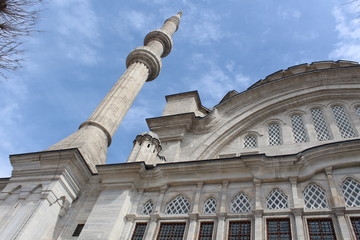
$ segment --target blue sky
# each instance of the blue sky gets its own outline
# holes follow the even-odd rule
[[[239,92],[243,91],[253,83],[278,70],[302,63],[325,60],[345,60],[360,61],[360,20],[356,18],[356,6],[348,4],[346,0],[266,0],[222,0],[140,0],[124,1],[106,0],[102,1],[90,0],[52,0],[45,4],[37,27],[41,32],[34,34],[25,44],[26,49],[24,67],[21,71],[0,82],[0,177],[7,177],[11,175],[11,166],[7,155],[44,150],[77,130],[78,126],[87,118],[125,70],[125,59],[131,50],[143,44],[143,38],[148,32],[161,26],[165,19],[182,10],[183,15],[179,30],[175,33],[173,50],[163,61],[163,68],[158,78],[150,83],[146,83],[121,125],[110,146],[108,163],[125,162],[130,152],[133,140],[137,134],[148,130],[145,118],[160,116],[165,105],[165,95],[194,90],[198,90],[204,106],[210,108],[218,103],[227,92],[234,89]]]

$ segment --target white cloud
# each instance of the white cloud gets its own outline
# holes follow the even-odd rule
[[[333,10],[333,15],[336,21],[336,30],[338,34],[338,38],[339,40],[336,45],[336,48],[329,54],[330,58],[337,59],[343,59],[347,60],[360,61],[360,21],[356,18],[356,14],[353,12],[354,6],[350,5],[350,6],[340,8],[336,6]]]
[[[201,75],[191,80],[191,89],[200,89],[200,94],[203,98],[203,102],[205,106],[210,107],[219,102],[224,96],[228,91],[235,90],[233,89],[240,91],[247,88],[252,81],[250,78],[240,71],[242,66],[236,65],[234,61],[230,61],[224,64],[220,64],[213,59],[206,58],[203,54],[193,54],[193,58],[191,62],[198,67],[200,66],[205,69],[208,69],[205,71],[201,71]],[[185,79],[186,82],[190,79]]]
[[[58,33],[58,45],[63,51],[64,55],[71,59],[80,61],[85,64],[93,64],[98,62],[100,58],[97,52],[97,48],[101,46],[101,42],[99,30],[99,19],[95,12],[91,7],[90,2],[85,0],[57,0],[51,3],[53,4],[51,10],[55,10],[55,24],[54,28]]]
[[[279,5],[278,10],[277,14],[283,19],[286,20],[295,19],[293,20],[298,20],[300,19],[302,14],[301,13],[299,10],[286,7],[282,6],[280,6]]]
[[[8,81],[1,82],[0,95],[1,95],[0,102],[0,117],[1,121],[0,128],[0,176],[10,176],[10,172],[12,168],[8,159],[9,154],[16,152],[24,148],[21,147],[26,147],[27,138],[26,137],[26,133],[23,132],[24,127],[24,121],[23,116],[21,113],[21,106],[27,98],[27,90],[26,85],[22,80],[18,79],[12,79]]]

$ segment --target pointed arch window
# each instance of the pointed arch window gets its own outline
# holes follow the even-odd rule
[[[343,107],[339,105],[334,105],[336,106],[332,106],[332,111],[341,135],[344,138],[348,138],[355,137],[355,132],[353,128],[345,111],[344,107]]]
[[[358,106],[355,108],[358,118],[360,118],[360,106]]]
[[[268,195],[266,198],[266,203],[267,209],[274,209],[272,210],[281,209],[287,209],[288,207],[288,197],[284,192],[279,189],[273,189]]]
[[[269,146],[280,145],[281,145],[282,141],[281,140],[281,129],[279,124],[277,123],[272,123],[267,126],[268,130],[268,140]]]
[[[257,139],[256,135],[252,134],[247,135],[244,139],[244,148],[256,148],[257,146]]]
[[[175,198],[167,204],[165,211],[166,214],[186,214],[189,212],[190,208],[190,202],[183,196],[178,196]]]
[[[142,215],[150,215],[153,211],[154,204],[153,203],[151,200],[148,200],[143,206],[142,211]]]
[[[329,140],[331,137],[329,129],[324,117],[323,112],[320,108],[313,108],[312,110],[311,108],[311,113],[314,124],[315,129],[317,137],[318,140],[321,141]]]
[[[209,198],[209,200],[208,198],[204,204],[204,208],[203,212],[206,214],[208,214],[215,213],[216,211],[217,203],[215,199],[213,198]]]
[[[326,194],[324,190],[322,188],[315,184],[309,184],[305,189],[303,193],[304,196],[305,206],[306,209],[315,209],[328,208],[328,204],[326,198]]]
[[[249,198],[246,194],[242,193],[241,193],[237,195],[236,195],[231,202],[231,211],[235,213],[246,213],[251,211],[251,202]]]
[[[295,143],[300,143],[307,142],[308,140],[308,139],[302,115],[298,114],[295,114],[291,116],[292,129]]]
[[[347,208],[348,207],[360,207],[360,182],[352,178],[346,178],[342,185],[342,190],[345,200]]]

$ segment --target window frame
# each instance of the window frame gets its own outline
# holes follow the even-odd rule
[[[236,219],[229,219],[227,220],[227,224],[226,239],[229,239],[230,237],[230,224],[233,223],[243,222],[246,223],[250,223],[250,233],[249,238],[250,240],[254,237],[252,236],[253,234],[253,221],[250,219],[243,219],[239,220],[238,218]]]
[[[311,240],[311,237],[309,229],[308,221],[314,220],[318,220],[325,219],[331,220],[333,230],[335,238],[335,240],[340,239],[338,236],[334,222],[335,219],[331,216],[327,215],[323,215],[319,216],[308,216],[304,218],[305,222],[305,227],[307,236],[309,240]]]
[[[274,147],[279,146],[284,144],[283,133],[283,128],[282,124],[278,121],[268,121],[265,126],[266,130],[267,138],[267,146],[270,147]],[[271,135],[269,130],[269,126],[272,125],[278,125],[279,129],[279,143],[277,144],[270,144]]]
[[[294,239],[294,233],[292,224],[292,220],[291,216],[284,216],[278,215],[280,216],[269,216],[264,218],[264,225],[263,223],[265,230],[265,238],[266,240],[269,239],[268,222],[268,221],[275,220],[284,220],[284,219],[288,220],[289,224],[290,238],[290,240]]]
[[[184,238],[188,232],[188,225],[190,224],[187,224],[187,220],[167,220],[163,221],[159,221],[157,225],[156,238],[154,239],[159,240],[160,234],[160,232],[162,224],[185,224],[183,235],[184,236],[182,236],[184,240]]]
[[[145,228],[142,238],[144,240],[144,238],[146,235],[147,229],[149,224],[147,223],[149,222],[145,222],[141,221],[142,222],[135,222],[135,223],[132,229],[132,232],[130,240],[133,240],[135,236],[134,236],[137,226],[141,225],[145,225]]]
[[[198,227],[197,238],[195,239],[200,240],[202,240],[199,238],[203,236],[200,235],[201,232],[201,228],[202,224],[211,223],[212,223],[213,227],[212,232],[211,239],[214,239],[215,234],[215,230],[217,226],[215,223],[215,221],[209,220],[203,220],[205,221],[200,221],[198,222],[199,226]]]

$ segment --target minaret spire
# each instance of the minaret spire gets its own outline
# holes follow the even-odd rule
[[[81,124],[78,131],[61,141],[51,147],[49,150],[73,148],[78,148],[87,163],[94,173],[96,170],[95,165],[106,163],[107,147],[110,146],[112,137],[115,133],[120,124],[145,82],[154,80],[159,75],[162,65],[161,58],[165,57],[171,52],[172,46],[172,37],[179,27],[182,11],[177,14],[167,19],[161,28],[153,31],[147,34],[144,40],[144,45],[133,50],[128,56],[126,60],[126,65],[127,69],[91,115],[88,120]]]

